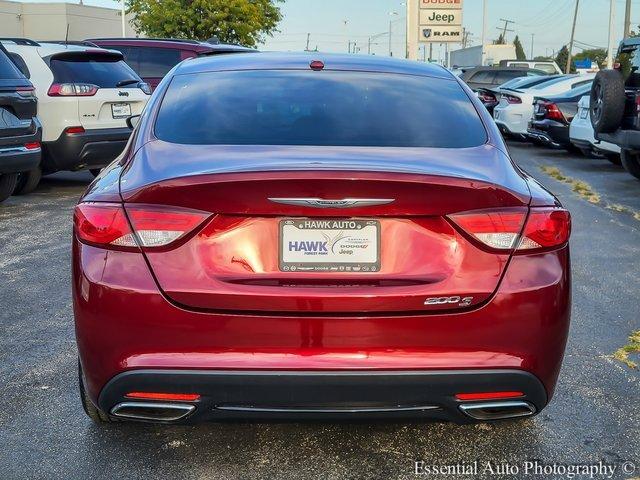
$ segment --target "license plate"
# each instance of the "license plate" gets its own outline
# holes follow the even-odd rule
[[[279,266],[281,271],[288,272],[375,272],[380,270],[380,222],[376,220],[336,219],[303,219],[281,219],[279,226]]]
[[[586,119],[588,116],[589,110],[585,109],[582,109],[580,114],[580,118],[582,119]]]
[[[112,115],[114,119],[119,118],[125,118],[131,116],[131,108],[130,104],[126,103],[119,103],[115,104],[111,104]]]

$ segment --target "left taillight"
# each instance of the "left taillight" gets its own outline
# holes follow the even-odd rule
[[[48,96],[94,96],[98,91],[99,87],[93,84],[83,83],[53,83],[50,87],[47,93]]]
[[[547,101],[538,101],[538,111],[543,114],[545,118],[558,121],[565,122],[566,120],[563,113],[555,103]]]
[[[503,94],[503,98],[507,101],[508,104],[520,104],[522,103],[522,99],[521,98],[514,95]]]
[[[210,213],[180,208],[143,205],[123,206],[119,204],[105,203],[83,203],[76,206],[74,213],[74,227],[76,235],[82,243],[103,248],[118,250],[135,250],[139,247],[146,249],[166,248],[172,246],[195,230],[199,226],[209,217]]]
[[[554,249],[562,246],[568,242],[571,231],[571,219],[568,211],[560,208],[550,207],[534,207],[529,210],[525,208],[518,208],[460,213],[448,216],[451,221],[483,247],[487,247],[494,250],[507,251],[514,250],[518,253],[531,253]]]

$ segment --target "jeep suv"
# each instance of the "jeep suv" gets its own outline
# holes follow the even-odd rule
[[[14,191],[17,185],[23,182],[19,172],[31,170],[38,167],[41,159],[41,128],[37,116],[37,101],[34,91],[34,87],[20,70],[7,51],[0,45],[0,202],[6,200]]]
[[[25,39],[0,39],[3,45],[27,71],[38,98],[38,116],[42,124],[42,137],[43,153],[41,168],[36,168],[27,173],[29,186],[36,185],[40,175],[63,170],[73,171],[87,169],[96,174],[122,152],[131,132],[126,123],[127,118],[141,113],[151,93],[150,87],[125,63],[121,52],[90,46],[41,42]]]
[[[125,60],[138,74],[147,83],[154,89],[166,74],[177,64],[183,60],[202,56],[249,52],[255,52],[255,50],[237,45],[221,44],[215,37],[205,42],[195,40],[177,39],[130,38],[100,38],[86,40],[103,48],[121,51],[124,56]]]
[[[594,80],[591,92],[590,107],[590,115],[596,140],[615,144],[621,148],[621,160],[626,170],[640,180],[640,38],[629,38],[622,42],[618,51],[618,59],[614,69],[604,70],[598,73]]]

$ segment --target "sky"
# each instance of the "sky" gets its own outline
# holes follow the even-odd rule
[[[301,50],[306,48],[309,33],[309,48],[330,52],[345,52],[354,42],[359,53],[368,53],[370,36],[385,34],[371,40],[371,52],[380,55],[389,55],[389,31],[391,26],[391,49],[394,55],[404,55],[404,39],[406,24],[406,7],[401,0],[286,0],[280,4],[284,18],[276,34],[260,47],[266,50]],[[488,9],[487,38],[496,39],[505,23],[499,19],[506,19],[515,22],[508,25],[507,39],[511,42],[518,33],[528,56],[531,50],[532,33],[534,44],[534,56],[551,54],[569,41],[573,14],[576,0],[486,0]],[[607,48],[608,31],[610,0],[581,0],[576,31],[577,46],[575,51],[592,46]],[[463,24],[471,33],[471,44],[479,44],[482,30],[482,0],[464,0]],[[615,0],[617,13],[616,30],[616,45],[622,35],[625,0]],[[632,0],[632,26],[640,25],[640,0]],[[85,0],[86,4],[119,8],[120,3],[110,0]],[[434,52],[434,58],[444,54],[437,46]]]

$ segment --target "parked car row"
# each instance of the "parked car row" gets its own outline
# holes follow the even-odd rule
[[[600,71],[594,81],[589,102],[589,114],[594,131],[594,140],[607,148],[615,148],[620,150],[621,162],[627,171],[640,180],[640,38],[630,38],[621,42],[618,52],[618,62],[615,69]]]
[[[631,174],[640,178],[640,121],[638,117],[640,111],[636,105],[640,105],[640,88],[632,85],[640,85],[639,78],[628,80],[626,94],[622,72],[613,70],[579,75],[537,75],[521,69],[525,74],[497,86],[481,87],[476,83],[469,84],[492,116],[505,137],[531,142],[542,146],[582,153],[586,156],[606,159],[617,165],[623,164]],[[599,129],[593,129],[597,122],[595,118],[606,100],[606,116],[599,115],[610,122]],[[618,120],[609,121],[613,114],[609,110],[617,111]],[[640,45],[633,42],[634,48],[626,47],[629,53]],[[618,98],[613,101],[611,92],[617,92]],[[631,78],[635,75],[637,67],[633,67]],[[598,95],[608,97],[598,100]],[[470,79],[476,78],[471,73]]]
[[[23,38],[0,38],[0,203],[13,194],[28,194],[36,188],[42,176],[60,171],[89,170],[94,175],[121,154],[131,133],[127,118],[141,114],[154,88],[168,71],[184,59],[200,56],[254,51],[245,47],[221,44],[214,39],[208,42],[168,39],[94,39],[78,42],[55,41],[39,42]]]
[[[495,80],[504,68],[515,68],[507,63],[498,67],[482,67],[466,70],[460,75],[474,91],[492,116],[504,136],[554,148],[559,148],[581,153],[586,156],[606,159],[614,164],[623,166],[633,177],[640,178],[640,38],[631,38],[622,42],[617,55],[618,61],[614,69],[578,75],[539,75],[537,71],[525,69],[526,65],[517,65],[517,70],[521,75],[497,86],[489,84],[483,87],[478,81],[490,75]]]

